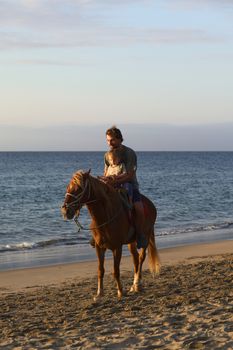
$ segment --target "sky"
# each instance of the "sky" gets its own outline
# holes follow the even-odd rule
[[[0,0],[0,151],[35,150],[102,150],[106,149],[105,136],[105,129],[115,124],[122,129],[126,144],[140,150],[233,150],[233,66],[233,0],[98,0]]]

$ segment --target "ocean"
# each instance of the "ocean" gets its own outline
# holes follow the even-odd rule
[[[91,233],[85,230],[79,232],[74,221],[64,221],[60,212],[67,186],[73,173],[81,169],[86,170],[90,169],[93,176],[101,175],[103,171],[103,158],[104,152],[0,152],[0,270],[4,270],[90,260],[96,259],[95,251],[89,244]],[[155,226],[156,240],[158,248],[172,247],[194,243],[233,239],[233,152],[137,152],[138,160],[138,178],[141,192],[150,198],[156,206],[158,211],[158,218]],[[83,208],[79,219],[84,228],[88,228],[90,221],[87,210]],[[126,247],[123,254],[128,254]]]

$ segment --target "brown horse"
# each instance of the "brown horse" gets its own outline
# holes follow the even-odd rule
[[[98,259],[98,281],[97,298],[103,295],[104,262],[106,249],[112,250],[114,261],[114,275],[117,285],[118,297],[122,297],[122,286],[120,280],[120,264],[122,253],[122,245],[127,244],[133,258],[134,268],[134,280],[130,291],[138,291],[141,277],[142,266],[146,256],[146,248],[141,248],[139,254],[136,245],[136,236],[132,232],[132,225],[129,218],[128,211],[118,191],[96,178],[90,175],[90,171],[86,172],[78,171],[73,176],[67,188],[64,203],[61,210],[64,218],[69,220],[78,217],[81,207],[86,204],[92,220],[90,227],[95,241],[95,246]],[[154,274],[159,272],[160,268],[160,261],[155,243],[154,230],[154,225],[157,214],[156,208],[150,200],[144,196],[142,197],[145,213],[144,233],[148,238],[148,249],[149,265],[150,271]]]

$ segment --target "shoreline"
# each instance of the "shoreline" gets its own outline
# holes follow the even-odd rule
[[[96,277],[96,284],[97,282],[97,259],[91,260],[77,262],[56,264],[47,266],[31,267],[6,270],[0,271],[0,294],[22,291],[38,288],[42,286],[54,286],[71,281],[73,279],[80,281],[84,280],[87,278]],[[184,264],[195,263],[207,257],[214,257],[220,255],[229,254],[233,252],[233,240],[225,240],[216,242],[185,245],[175,247],[159,249],[159,253],[162,267],[180,263]],[[131,256],[123,256],[121,263],[121,273],[132,271],[133,267]],[[106,275],[112,272],[113,260],[108,257],[105,261],[105,273]],[[143,271],[148,270],[147,258],[143,266]]]
[[[96,254],[95,249],[92,248],[89,243],[84,243],[78,244],[66,245],[50,246],[37,249],[25,249],[0,253],[0,271],[9,271],[18,269],[22,269],[42,267],[46,267],[61,264],[67,264],[92,261],[96,259]],[[165,248],[173,248],[182,246],[186,246],[198,244],[210,244],[216,242],[233,240],[233,233],[231,229],[217,229],[213,231],[194,231],[191,233],[186,233],[162,235],[156,235],[156,243],[158,250],[162,250]],[[130,254],[126,245],[123,246],[123,256],[129,256]],[[111,257],[111,251],[106,251],[106,257]]]

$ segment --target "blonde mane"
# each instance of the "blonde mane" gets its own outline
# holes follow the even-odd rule
[[[71,184],[72,183],[75,185],[77,185],[83,189],[84,187],[84,183],[83,178],[84,172],[81,170],[77,171],[74,175],[73,173],[73,176],[71,180]]]
[[[92,198],[93,197],[97,199],[101,199],[104,202],[104,206],[107,218],[111,217],[122,204],[119,194],[117,192],[112,186],[108,185],[102,181],[97,178],[92,176],[88,173],[83,172],[85,171],[79,170],[73,176],[70,183],[70,186],[76,186],[80,187],[84,192],[85,186],[88,183],[85,181],[89,181],[90,190],[92,194]]]

